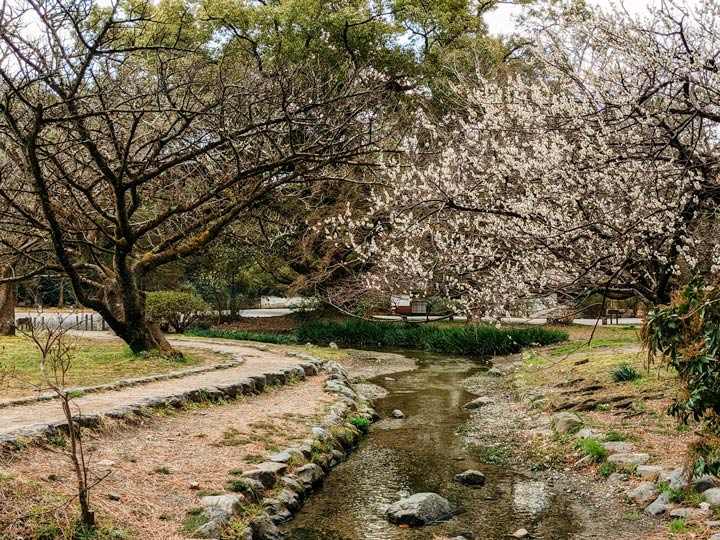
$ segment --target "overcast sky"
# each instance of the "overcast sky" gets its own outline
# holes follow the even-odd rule
[[[514,18],[528,6],[506,5],[501,4],[496,9],[485,15],[485,19],[492,34],[508,34],[513,32],[515,28]],[[661,0],[625,0],[623,3],[626,10],[632,13],[642,13],[646,12],[649,6],[657,6]],[[602,8],[606,8],[614,4],[618,4],[616,0],[587,0],[588,4]],[[697,3],[697,0],[686,0],[689,5]]]

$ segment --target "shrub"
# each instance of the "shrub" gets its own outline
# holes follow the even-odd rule
[[[186,329],[202,317],[210,308],[208,304],[199,297],[191,293],[174,291],[159,291],[146,293],[146,310],[148,317],[152,318],[162,326],[169,326],[179,333],[184,333]]]
[[[633,367],[627,364],[624,364],[612,371],[612,378],[614,382],[622,382],[633,381],[640,378],[640,373]]]
[[[720,434],[720,332],[720,286],[714,284],[709,286],[699,279],[695,279],[675,295],[669,305],[660,307],[650,314],[642,330],[642,341],[648,352],[648,362],[653,363],[658,356],[667,366],[676,370],[684,389],[675,399],[668,411],[685,423],[690,418],[702,422],[711,433]]]

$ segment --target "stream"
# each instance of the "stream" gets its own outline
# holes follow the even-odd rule
[[[312,495],[295,519],[283,528],[291,540],[430,540],[438,536],[466,535],[477,540],[506,538],[519,528],[526,528],[534,540],[563,540],[573,538],[581,526],[571,510],[570,502],[528,474],[508,468],[485,464],[475,457],[472,448],[464,448],[456,431],[470,416],[462,406],[476,397],[461,389],[463,380],[489,367],[481,361],[412,352],[407,355],[418,359],[418,369],[390,375],[395,381],[386,381],[384,375],[370,381],[388,390],[389,396],[376,402],[376,407],[383,420],[375,425],[348,461],[337,466],[326,479],[322,488]],[[406,529],[387,523],[383,512],[391,504],[415,492],[437,492],[460,508],[460,513],[448,522],[414,529]],[[467,469],[478,469],[486,475],[486,485],[479,487],[467,487],[453,481],[453,475]],[[407,415],[407,419],[390,419],[390,412],[398,408]]]

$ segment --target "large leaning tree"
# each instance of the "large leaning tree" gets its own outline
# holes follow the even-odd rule
[[[173,352],[153,321],[146,318],[142,278],[155,269],[188,256],[207,246],[226,226],[264,202],[268,196],[290,186],[341,176],[344,164],[356,167],[367,161],[382,136],[383,112],[377,106],[388,86],[372,72],[352,65],[339,70],[309,53],[302,63],[258,62],[258,49],[220,23],[204,24],[190,8],[180,4],[128,3],[99,7],[87,0],[37,2],[4,3],[0,19],[0,215],[1,238],[24,237],[27,242],[0,241],[0,258],[23,270],[0,282],[18,281],[45,271],[66,274],[80,303],[101,313],[110,327],[136,351],[159,349]]]
[[[543,18],[533,21],[537,47],[531,52],[534,69],[516,78],[458,87],[459,105],[451,115],[407,139],[408,158],[387,163],[387,184],[375,191],[366,213],[352,208],[328,223],[328,234],[353,246],[373,269],[368,284],[392,291],[412,290],[459,297],[469,311],[502,313],[523,301],[556,291],[573,299],[597,292],[612,296],[635,295],[650,304],[667,303],[672,290],[696,272],[716,275],[720,268],[718,214],[720,198],[718,131],[720,127],[720,1],[706,0],[693,11],[669,1],[647,18],[634,19],[623,12],[597,13],[556,3],[543,5]]]

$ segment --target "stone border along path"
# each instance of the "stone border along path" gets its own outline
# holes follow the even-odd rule
[[[317,374],[322,364],[321,360],[303,353],[276,354],[256,348],[224,343],[183,340],[184,345],[211,348],[217,352],[224,352],[244,357],[244,362],[238,366],[189,375],[173,380],[160,380],[114,391],[100,392],[83,396],[73,400],[73,405],[79,407],[80,413],[73,418],[83,427],[94,427],[101,424],[103,417],[119,419],[142,413],[143,409],[170,407],[178,408],[189,402],[215,401],[262,391],[265,386],[283,385],[288,377],[305,378],[306,374]],[[68,427],[58,403],[52,400],[5,408],[0,411],[0,454],[20,449],[30,442],[51,436]],[[294,365],[292,356],[305,362]]]
[[[202,497],[200,501],[204,508],[200,515],[205,522],[191,534],[192,538],[220,539],[224,531],[234,516],[241,517],[247,504],[261,506],[265,514],[254,516],[247,523],[243,540],[278,540],[286,536],[276,525],[289,521],[300,508],[306,499],[322,482],[323,478],[336,465],[346,460],[348,455],[356,445],[362,433],[350,420],[351,414],[364,419],[370,423],[380,418],[375,410],[363,402],[363,397],[353,389],[346,370],[333,360],[325,364],[324,368],[328,375],[324,387],[325,392],[336,394],[337,398],[322,424],[312,428],[312,437],[299,444],[290,445],[285,450],[269,456],[267,461],[260,463],[242,474],[243,490],[240,494],[236,493]],[[271,497],[264,496],[265,491],[277,489],[277,494]]]

